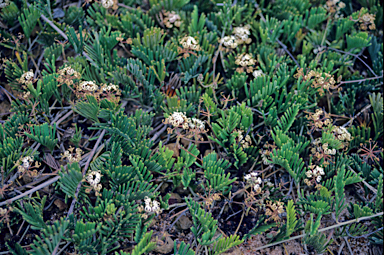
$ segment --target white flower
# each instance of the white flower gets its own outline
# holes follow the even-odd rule
[[[145,211],[150,212],[151,212],[152,208],[150,205],[146,205],[145,207]]]
[[[153,201],[149,198],[146,196],[144,199],[145,203],[145,207],[144,208],[146,212],[154,212],[158,214],[159,213],[162,211],[160,207],[160,203],[158,201],[154,200]]]
[[[254,186],[254,190],[258,193],[262,192],[261,191],[261,188],[259,184],[257,184]]]
[[[191,118],[191,122],[189,122],[189,127],[194,128],[197,126],[200,130],[204,130],[205,129],[205,125],[203,121],[200,120],[195,118]]]
[[[265,75],[264,74],[262,71],[263,70],[254,70],[256,71],[252,71],[254,72],[252,73],[255,78]]]
[[[239,45],[240,44],[244,43],[244,42],[248,44],[252,41],[250,37],[249,39],[251,25],[246,25],[246,26],[240,27],[236,27],[234,28],[232,33],[235,35],[238,40]]]
[[[113,84],[109,84],[108,86],[104,86],[103,89],[103,91],[111,91],[112,90],[117,91],[118,89],[118,87],[117,86]]]
[[[101,179],[101,175],[99,171],[94,171],[90,172],[87,176],[86,179],[90,185],[94,187],[94,188],[97,187]]]
[[[107,9],[111,8],[114,4],[113,0],[102,0],[101,2],[103,7]]]
[[[83,90],[92,92],[98,89],[98,86],[92,81],[84,81],[80,83],[79,88],[81,90]]]
[[[7,209],[0,208],[0,216],[5,215],[7,211]]]
[[[321,181],[321,176],[320,175],[316,177],[316,181],[319,182]]]
[[[186,49],[190,49],[198,51],[201,49],[196,39],[190,36],[185,36],[179,41],[182,46]]]
[[[255,64],[256,62],[256,61],[251,54],[246,53],[242,53],[236,57],[235,63],[238,65],[245,67],[246,66],[251,66]]]
[[[174,112],[173,114],[166,119],[164,123],[166,124],[170,123],[171,124],[175,127],[179,127],[181,124],[184,129],[188,129],[189,127],[190,119],[186,117],[185,113],[178,112]]]
[[[227,36],[223,37],[220,41],[221,44],[222,42],[225,47],[236,48],[238,45],[237,41],[235,36]]]
[[[20,83],[25,84],[29,82],[32,82],[34,75],[35,74],[31,71],[30,71],[23,73],[23,74],[20,78],[20,80],[19,78]]]
[[[248,174],[244,177],[248,184],[254,186],[255,191],[260,192],[261,192],[261,188],[260,186],[262,183],[262,179],[259,177],[257,177],[258,173],[256,172],[250,172],[252,173]]]
[[[9,5],[9,0],[0,0],[0,8],[3,8]]]

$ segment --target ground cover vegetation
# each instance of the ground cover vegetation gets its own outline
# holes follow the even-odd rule
[[[380,254],[383,243],[383,7],[380,0],[276,0],[272,1],[238,0],[78,0],[0,0],[0,7],[0,250],[0,254],[180,254]]]

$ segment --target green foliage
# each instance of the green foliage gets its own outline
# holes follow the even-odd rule
[[[228,161],[220,159],[221,160],[217,161],[217,153],[211,153],[203,158],[203,163],[200,167],[204,168],[204,175],[207,181],[206,182],[208,189],[212,189],[218,192],[222,192],[224,194],[228,193],[231,189],[231,185],[237,178],[230,179],[230,173],[225,174],[225,169],[227,169],[230,165]]]
[[[31,37],[32,32],[36,25],[38,20],[40,17],[40,13],[38,9],[37,9],[35,5],[31,5],[27,8],[23,9],[23,13],[18,17],[18,19],[22,28],[27,39]]]
[[[253,235],[258,235],[264,233],[276,225],[274,224],[269,224],[261,225],[264,219],[264,217],[260,217],[262,218],[258,220],[255,225],[243,238],[243,240],[247,240],[248,239]]]
[[[371,116],[373,121],[375,134],[374,140],[378,139],[382,134],[383,132],[383,99],[381,93],[377,93],[379,94],[371,94],[369,98],[374,112]]]
[[[195,253],[191,248],[190,250],[190,245],[188,244],[186,244],[182,241],[180,244],[180,246],[177,250],[176,242],[174,242],[174,255],[195,255]]]
[[[42,232],[42,236],[36,236],[36,240],[34,242],[31,246],[32,250],[31,254],[36,255],[44,254],[45,255],[52,254],[57,246],[58,246],[64,235],[67,230],[68,224],[69,226],[69,221],[62,218],[61,219],[54,222],[51,226],[47,226],[46,228],[41,231]]]
[[[45,196],[39,201],[36,200],[38,199],[31,199],[31,202],[27,202],[23,203],[23,207],[21,204],[19,208],[14,208],[15,212],[20,213],[24,220],[30,224],[31,224],[31,228],[36,230],[40,230],[45,229],[46,225],[43,219],[43,211],[44,207],[47,197]],[[23,208],[24,206],[24,209],[20,209]]]
[[[286,208],[287,214],[286,234],[286,237],[290,237],[291,234],[295,231],[297,223],[298,223],[296,216],[296,213],[294,205],[292,200],[288,201],[288,204]]]
[[[60,175],[59,185],[61,189],[68,197],[75,198],[75,194],[78,186],[82,181],[83,177],[81,170],[78,164],[79,163],[73,163],[69,165],[67,165],[67,170],[66,170],[62,167]]]
[[[51,153],[59,140],[56,138],[56,125],[55,123],[52,127],[46,123],[45,123],[41,125],[34,125],[30,126],[30,133],[25,132],[24,134],[29,138],[41,144],[51,150]]]
[[[211,254],[217,255],[221,254],[229,249],[242,243],[243,241],[244,240],[239,240],[239,237],[236,235],[232,235],[226,238],[222,238],[220,239],[216,242],[213,245]]]
[[[151,253],[161,241],[153,242],[155,236],[166,236],[174,241],[174,255],[222,254],[240,244],[242,250],[251,249],[250,243],[241,243],[255,235],[264,234],[270,243],[287,240],[304,232],[301,242],[314,253],[336,252],[329,244],[337,238],[367,236],[372,246],[383,244],[382,216],[376,217],[383,209],[383,151],[383,100],[381,91],[383,62],[382,3],[377,0],[339,3],[332,7],[325,1],[294,0],[256,1],[123,0],[108,7],[100,2],[79,4],[70,0],[61,5],[50,0],[37,0],[33,2],[11,1],[1,4],[0,17],[1,74],[7,79],[0,87],[0,164],[0,224],[0,232],[12,235],[5,245],[0,244],[0,253],[7,248],[11,254],[52,254],[67,250],[79,254],[98,254],[135,255]],[[177,240],[180,220],[185,216],[192,219],[192,227],[182,230],[189,241]],[[35,236],[33,240],[22,238],[29,250],[14,242],[16,230]],[[60,200],[70,207],[59,220],[51,215]],[[73,144],[82,156],[78,163],[64,156]],[[365,217],[363,221],[339,225],[348,205],[349,220]],[[84,81],[94,82],[100,89],[91,93],[79,85]],[[333,228],[334,234],[320,232],[320,225]],[[96,171],[101,177],[91,181],[88,174]],[[310,215],[310,219],[304,228],[300,219]],[[175,112],[183,112],[187,118],[177,118]],[[274,208],[274,200],[285,204]],[[202,122],[193,128],[189,122]],[[73,68],[77,73],[75,78],[70,75]],[[61,73],[67,66],[69,73]]]
[[[209,245],[214,243],[218,238],[214,238],[217,228],[217,220],[214,220],[211,213],[205,211],[201,208],[199,204],[191,199],[186,199],[187,204],[188,208],[191,213],[193,221],[193,225],[191,228],[191,230],[200,245]]]
[[[7,22],[7,23],[10,27],[14,26],[15,20],[17,20],[18,15],[20,15],[20,11],[18,7],[15,2],[11,1],[13,2],[9,2],[9,4],[3,8],[0,15],[3,20]]]
[[[70,140],[76,147],[79,147],[81,139],[82,139],[82,130],[79,126],[79,129],[76,124],[75,126],[75,132],[73,136]]]
[[[346,181],[344,181],[345,170],[345,166],[343,165],[340,170],[339,170],[334,182],[335,188],[334,186],[335,194],[335,209],[336,219],[338,220],[340,214],[342,210],[346,207],[345,200],[344,188],[346,184]]]
[[[130,255],[140,255],[145,254],[152,250],[156,247],[156,243],[150,241],[153,231],[149,231],[151,232],[146,233],[144,237],[141,240],[134,248]],[[129,253],[124,252],[120,251],[120,253],[117,252],[114,254],[119,255],[128,255]]]
[[[313,216],[311,213],[311,219],[307,221],[305,228],[305,237],[303,238],[303,242],[308,245],[312,246],[316,252],[316,253],[320,254],[324,252],[329,244],[331,244],[331,242],[327,239],[325,234],[318,231],[320,225],[321,215],[318,216],[315,222],[313,222]]]
[[[369,46],[370,40],[368,37],[368,34],[365,32],[360,32],[350,36],[347,35],[346,37],[347,45],[347,49],[348,51],[352,49],[359,49],[359,50],[365,47]]]

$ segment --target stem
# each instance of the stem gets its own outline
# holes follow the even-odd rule
[[[104,136],[106,132],[106,130],[103,130],[98,139],[89,157],[83,170],[82,175],[84,176],[87,170],[94,155],[96,151],[96,149]],[[68,209],[67,217],[71,214],[72,214],[75,204],[77,200],[78,195],[80,191],[81,186],[81,182],[80,182],[77,187],[76,191],[75,196],[72,202],[69,211]]]
[[[318,232],[322,232],[336,228],[342,226],[357,222],[363,221],[366,220],[383,215],[383,212],[382,212],[369,216],[363,217],[351,220],[337,224],[336,224],[332,226],[320,229]],[[299,239],[300,238],[305,237],[305,234],[302,234],[288,239],[270,244],[256,248],[254,251],[255,251],[270,247],[283,243],[293,240]]]
[[[1,206],[12,203],[13,202],[36,191],[37,191],[55,182],[61,177],[59,176],[57,176],[41,184],[36,187],[21,194],[17,196],[7,200],[0,203],[0,207]]]

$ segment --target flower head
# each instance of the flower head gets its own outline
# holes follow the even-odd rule
[[[253,73],[252,73],[255,78],[265,75],[264,74],[262,70],[254,70]]]
[[[371,30],[375,30],[376,28],[374,21],[375,23],[375,15],[367,13],[359,17],[360,27],[361,30],[368,30],[368,27]]]
[[[274,202],[270,201],[267,201],[266,205],[267,207],[265,214],[265,215],[269,216],[276,222],[280,222],[281,220],[279,214],[282,214],[284,211],[284,203],[279,201]],[[268,221],[268,220],[269,219],[265,220]]]
[[[101,175],[100,171],[92,171],[88,173],[86,177],[87,182],[93,187],[97,187],[101,179]]]
[[[174,24],[176,27],[180,27],[181,23],[181,19],[180,15],[179,15],[173,11],[169,12],[170,11],[163,11],[163,15],[166,17],[163,20],[163,22],[167,28],[172,28]]]
[[[178,42],[184,47],[182,48],[191,50],[200,51],[201,49],[201,47],[199,45],[197,40],[193,37],[189,36],[185,36]]]
[[[205,129],[205,125],[203,121],[200,120],[195,118],[191,118],[190,122],[189,123],[189,127],[193,129],[197,128],[201,130],[204,130]]]
[[[322,167],[314,165],[310,165],[309,168],[310,168],[306,173],[306,175],[308,179],[305,179],[304,181],[308,186],[312,186],[313,184],[317,182],[318,183],[322,180],[322,176],[325,175],[324,169]]]
[[[256,61],[251,54],[246,53],[242,53],[236,57],[235,63],[242,67],[237,68],[236,71],[240,73],[243,72],[244,69],[246,69],[248,73],[252,72],[253,70],[253,65],[257,64],[256,63]]]
[[[178,127],[182,126],[183,129],[188,129],[189,127],[190,119],[186,117],[185,113],[178,112],[174,112],[172,115],[165,119],[164,123],[173,125],[174,127]]]
[[[241,44],[245,43],[248,44],[252,42],[251,38],[249,38],[250,33],[250,29],[251,27],[249,24],[245,26],[235,27],[232,32],[235,36],[237,40],[237,44]]]
[[[158,201],[154,200],[153,201],[148,197],[146,196],[144,199],[145,205],[144,210],[149,213],[152,212],[157,213],[155,214],[159,214],[163,211],[162,210],[160,207],[160,203]]]
[[[101,0],[101,4],[104,8],[108,9],[114,6],[115,3],[114,0]]]
[[[25,72],[23,73],[19,80],[20,83],[25,84],[32,83],[34,79],[32,78],[34,78],[34,74],[32,70],[31,70],[27,72]]]
[[[72,155],[75,148],[71,147],[69,149],[64,152],[64,154],[62,154],[62,159],[66,158],[69,162],[70,163],[79,162],[81,160],[81,156],[83,153],[83,152],[80,148],[76,148],[76,152],[74,156]]]
[[[235,36],[226,36],[222,38],[219,42],[223,44],[224,46],[228,48],[232,48],[232,49],[237,47],[238,45],[238,44],[237,40]]]
[[[260,193],[262,190],[260,185],[262,184],[262,179],[259,177],[257,177],[258,173],[256,172],[250,172],[252,173],[248,174],[244,177],[248,184],[252,186],[256,193]]]
[[[81,82],[79,86],[79,90],[90,92],[93,92],[97,90],[98,88],[98,86],[92,81],[85,81]]]
[[[71,67],[69,66],[66,67],[58,71],[59,77],[58,75],[57,81],[59,82],[59,86],[62,83],[64,83],[68,85],[72,85],[74,83],[73,80],[78,79],[81,77],[80,73],[79,73]]]

